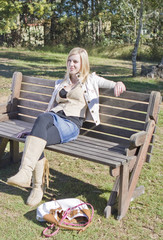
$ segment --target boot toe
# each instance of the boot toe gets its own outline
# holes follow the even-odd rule
[[[29,176],[24,172],[21,171],[19,172],[15,175],[9,178],[8,177],[7,184],[11,185],[16,186],[27,188],[29,188],[31,183],[31,176]]]
[[[26,204],[32,207],[33,207],[39,204],[41,201],[43,197],[43,192],[42,188],[33,188],[33,189],[30,194],[30,195],[27,200]]]

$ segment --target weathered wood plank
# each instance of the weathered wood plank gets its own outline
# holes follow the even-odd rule
[[[8,128],[5,126],[0,125],[0,128],[1,136],[5,137],[5,135],[8,139],[9,138],[13,136],[15,140],[17,138],[17,134],[22,130],[25,128],[17,128],[16,125],[14,129],[14,126],[13,126],[9,128]]]
[[[36,117],[42,113],[42,111],[39,111],[35,109],[35,110],[30,109],[28,108],[18,107],[19,114],[21,114],[26,115],[30,117],[30,116],[35,117]]]
[[[125,152],[125,148],[121,146],[116,143],[113,144],[113,142],[104,141],[100,139],[93,139],[93,145],[94,145],[102,149],[105,147],[107,149],[109,149],[109,151],[117,154],[118,153],[122,155],[126,155]],[[83,136],[81,135],[80,134],[78,138],[75,142],[74,140],[74,144],[80,144],[85,146],[85,145],[87,146],[88,144],[92,144],[92,138]]]
[[[104,114],[108,114],[108,115],[121,117],[129,119],[133,119],[139,121],[143,121],[144,123],[146,116],[146,114],[144,113],[139,112],[135,111],[130,111],[126,109],[126,110],[119,108],[115,108],[111,106],[106,106],[100,105],[100,113]]]
[[[10,100],[12,107],[11,105],[11,110],[12,112],[16,111],[18,99],[20,95],[21,84],[22,82],[22,73],[20,72],[14,72],[12,81],[11,94],[11,100]]]
[[[4,124],[5,125],[9,126],[20,127],[20,128],[23,127],[27,127],[25,128],[30,127],[32,127],[32,124],[28,123],[29,122],[22,121],[15,119],[13,119],[2,123],[0,123],[0,126]]]
[[[30,92],[34,92],[42,94],[45,94],[51,96],[53,91],[53,89],[45,86],[33,85],[23,84],[22,82],[21,90]]]
[[[47,95],[38,94],[29,92],[25,92],[21,91],[20,94],[20,98],[26,99],[27,101],[27,99],[36,101],[48,103],[49,102],[51,97]]]
[[[120,176],[117,176],[112,190],[110,196],[109,201],[108,199],[107,205],[104,211],[105,217],[107,218],[111,217],[109,216],[114,213],[115,209],[116,201],[117,201],[117,197],[119,192]]]
[[[140,112],[146,112],[148,107],[148,104],[138,102],[134,102],[126,100],[122,100],[118,98],[113,98],[107,97],[109,98],[104,97],[100,97],[100,103],[104,105],[108,105],[109,106],[128,109],[132,110],[136,110]]]
[[[55,80],[43,79],[44,78],[31,77],[23,75],[22,82],[28,83],[41,85],[46,86],[48,86],[54,88],[55,84]]]
[[[35,118],[28,116],[24,116],[19,114],[18,116],[18,120],[24,121],[30,123],[34,124],[36,118]]]
[[[156,124],[157,122],[157,118],[159,110],[160,100],[161,102],[161,97],[160,92],[152,91],[151,95],[150,96],[149,104],[148,108],[147,113],[146,121],[148,121],[148,118],[155,120]]]
[[[6,138],[10,139],[11,140],[17,141],[24,142],[24,139],[20,138],[17,138],[18,133],[22,132],[23,131],[28,131],[32,128],[26,128],[25,126],[20,128],[19,129],[16,125],[14,129],[14,124],[12,128],[10,126],[10,129],[7,129],[5,126],[3,129],[3,125],[2,127],[0,123],[0,136]]]
[[[129,145],[129,140],[124,138],[121,138],[117,136],[108,135],[99,133],[98,132],[94,132],[82,129],[81,130],[81,134],[85,136],[90,136],[88,137],[96,138],[112,142],[118,143],[123,146],[126,147],[130,146]]]
[[[65,153],[65,154],[77,157],[81,157],[82,155],[82,159],[91,160],[91,161],[106,165],[114,167],[117,167],[126,162],[125,160],[121,161],[118,159],[120,161],[113,161],[113,160],[108,154],[108,158],[101,158],[101,156],[97,156],[94,152],[88,152],[90,153],[85,152],[85,150],[78,149],[78,151],[77,151],[73,148],[69,147],[65,144],[60,144],[56,145],[48,146],[47,149],[53,150],[61,153]]]
[[[42,103],[39,102],[26,100],[24,99],[19,99],[18,104],[19,106],[23,106],[28,108],[40,110],[45,111],[47,108],[48,104],[45,104],[41,102]]]
[[[150,94],[143,93],[130,91],[125,91],[125,92],[121,94],[118,98],[133,100],[139,101],[142,102],[149,102],[149,100]],[[113,90],[105,89],[100,89],[100,94],[105,96],[109,96],[107,95],[114,97],[114,93]]]
[[[130,145],[131,149],[137,147],[138,147],[144,144],[145,139],[147,134],[146,131],[140,131],[139,133],[133,134],[130,138]]]
[[[149,144],[150,144],[151,138],[155,127],[155,123],[154,120],[150,120],[147,127],[147,134],[145,142],[140,149],[139,153],[138,154],[138,159],[136,163],[130,178],[129,183],[128,193],[126,194],[125,201],[118,217],[120,221],[125,215],[128,209],[133,193],[136,187],[137,182],[146,157],[147,152]]]
[[[97,126],[94,123],[90,122],[85,122],[83,125],[82,129],[84,129],[82,130],[88,129],[88,131],[95,131],[100,133],[104,133],[105,135],[107,134],[111,134],[116,135],[120,137],[130,138],[131,135],[137,132],[133,130],[130,130],[122,128],[118,128],[118,126],[114,126],[104,125],[101,124]]]
[[[113,149],[116,148],[124,149],[124,147],[119,145],[120,144],[118,144],[114,142],[106,141],[101,139],[95,138],[97,139],[93,139],[93,143],[94,141],[96,145],[102,145],[106,147],[110,147],[108,148],[112,147]],[[92,142],[92,138],[88,136],[80,135],[79,135],[78,139],[80,139],[80,141],[88,142]]]
[[[118,210],[118,220],[121,215],[122,215],[126,199],[127,199],[128,191],[129,174],[129,168],[128,164],[126,164],[120,167],[120,178],[119,189],[119,193]]]
[[[20,161],[19,148],[19,142],[17,141],[10,140],[10,152],[11,160],[15,163]]]
[[[136,121],[128,120],[129,119],[118,118],[110,116],[108,116],[100,114],[100,117],[101,123],[114,125],[117,126],[130,129],[138,130],[142,130],[144,126],[144,123]]]
[[[121,161],[121,159],[126,159],[126,156],[119,152],[110,151],[110,149],[103,146],[99,146],[93,143],[94,144],[90,143],[84,143],[80,141],[76,140],[66,144],[67,147],[71,146],[69,147],[76,149],[85,150],[85,152],[90,153],[88,152],[92,152],[96,153],[97,156],[102,156],[107,158],[108,156],[108,152],[110,156],[111,157],[115,160],[117,161]]]

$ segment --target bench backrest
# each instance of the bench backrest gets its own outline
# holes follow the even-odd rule
[[[114,97],[112,90],[104,89],[100,89],[100,114],[101,124],[97,126],[92,122],[85,122],[81,130],[81,134],[84,135],[106,140],[113,142],[119,143],[127,147],[129,143],[129,139],[132,134],[140,131],[145,129],[145,125],[149,118],[154,118],[157,122],[158,107],[160,103],[160,92],[153,92],[149,94],[127,91],[123,93],[120,97]],[[20,93],[18,97],[17,105],[18,115],[18,119],[30,122],[34,122],[35,118],[46,109],[55,85],[55,81],[46,79],[38,78],[34,77],[22,76],[22,81],[20,87]]]

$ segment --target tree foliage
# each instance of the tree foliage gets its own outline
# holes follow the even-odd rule
[[[95,45],[99,44],[104,45],[108,45],[114,43],[123,43],[134,44],[137,37],[139,26],[140,4],[141,1],[127,0],[78,0],[0,0],[0,32],[2,40],[15,45],[18,44],[31,44],[32,37],[36,40],[41,39],[44,45],[70,44],[87,45]],[[162,39],[161,30],[162,13],[161,10],[161,0],[144,0],[141,36],[140,41],[151,46],[155,46],[160,43]],[[42,30],[39,29],[40,33],[36,33],[39,26],[42,26]],[[24,34],[28,35],[28,40],[25,40]],[[36,44],[37,40],[33,43]]]

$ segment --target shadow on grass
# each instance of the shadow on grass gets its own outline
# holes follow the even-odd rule
[[[7,62],[8,58],[10,60],[17,60],[33,62],[38,63],[36,62],[41,63],[47,62],[46,63],[52,62],[55,63],[61,63],[64,61],[59,57],[54,57],[56,58],[50,57],[47,58],[47,54],[45,52],[43,57],[38,56],[34,56],[35,54],[35,52],[30,52],[29,56],[28,53],[16,52],[9,52],[5,51],[7,52],[0,52],[0,58],[2,58],[6,59]],[[33,53],[33,57],[32,55]]]
[[[54,54],[54,58],[52,54],[48,56],[47,53],[39,53],[38,52],[39,56],[35,55],[38,53],[30,51],[28,52],[24,52],[0,51],[0,58],[1,62],[0,67],[0,76],[11,79],[14,72],[19,71],[23,73],[23,75],[32,76],[41,76],[53,79],[54,78],[64,78],[66,68],[64,63],[63,66],[51,66],[50,63],[56,64],[60,64],[64,62],[63,56],[59,56]],[[91,69],[92,73],[94,70],[97,74],[114,81],[123,81],[125,84],[128,90],[135,91],[144,92],[148,93],[153,90],[163,91],[163,81],[159,79],[155,80],[149,79],[142,79],[135,82],[135,78],[132,78],[132,64],[127,61],[121,61],[119,67],[117,62],[113,63],[112,65],[92,64]],[[23,65],[18,64],[13,60],[19,60],[24,61]],[[35,63],[35,65],[31,64]],[[139,79],[139,75],[138,78]]]
[[[102,197],[100,197],[100,195],[107,192],[110,193],[110,190],[104,190],[93,185],[70,176],[62,173],[53,169],[50,169],[50,183],[49,187],[44,195],[43,201],[48,202],[46,201],[50,201],[54,199],[73,198],[81,198],[78,196],[83,196],[86,201],[87,202],[91,203],[99,215],[103,216],[104,214],[104,208],[106,207],[107,201]],[[8,178],[12,176],[18,172],[19,166],[21,164],[11,164],[6,167],[7,168],[2,168],[0,171],[0,177],[1,175],[0,184],[0,192],[3,193],[10,195],[16,195],[21,196],[25,204],[29,195],[29,191],[6,184],[7,178]],[[25,217],[34,222],[39,222],[34,219],[36,218],[34,214],[34,211],[36,214],[36,206],[35,209],[30,211],[29,212],[25,214]]]
[[[0,193],[4,193],[10,195],[14,195],[21,196],[24,202],[25,203],[29,194],[29,191],[26,189],[20,188],[13,186],[9,185],[6,183],[8,178],[16,174],[18,171],[20,164],[21,163],[16,163],[18,164],[11,164],[5,167],[0,169]]]
[[[92,72],[96,72],[98,74],[104,74],[111,75],[116,74],[124,76],[124,74],[128,76],[130,73],[131,75],[131,69],[127,67],[126,69],[126,67],[122,67],[116,66],[115,67],[111,65],[96,65],[98,66],[92,65],[91,70]]]
[[[50,67],[52,68],[47,67],[35,66],[36,67],[28,65],[27,67],[21,66],[23,67],[17,66],[11,66],[3,64],[0,64],[0,76],[2,77],[9,78],[11,79],[13,74],[15,71],[24,73],[23,74],[23,75],[32,76],[45,76],[53,78],[63,78],[65,74],[65,69],[64,71],[63,67],[54,67],[56,68]]]

